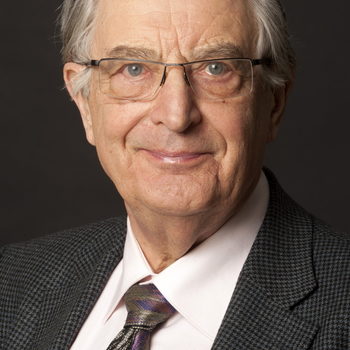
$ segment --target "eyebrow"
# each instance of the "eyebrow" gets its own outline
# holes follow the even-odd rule
[[[197,60],[201,60],[213,58],[225,58],[232,57],[243,58],[242,49],[238,46],[232,43],[227,42],[223,43],[209,45],[205,47],[194,48],[193,52],[191,55],[191,59]],[[120,45],[115,47],[107,52],[107,57],[124,58],[130,58],[152,60],[159,60],[160,56],[156,50],[144,47],[134,46]]]
[[[159,56],[155,50],[143,47],[120,45],[119,45],[107,52],[108,57],[125,58],[147,59],[151,59],[154,60],[159,59]]]
[[[238,46],[232,43],[226,42],[227,43],[222,43],[211,45],[204,47],[196,49],[194,49],[193,56],[196,60],[208,59],[213,58],[243,58],[243,54],[242,49]]]

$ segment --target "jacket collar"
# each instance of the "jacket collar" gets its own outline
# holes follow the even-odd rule
[[[245,273],[275,301],[283,307],[287,308],[291,307],[300,301],[308,294],[312,292],[316,287],[316,282],[313,267],[312,255],[313,237],[312,233],[313,229],[312,217],[294,202],[280,187],[272,173],[265,169],[269,181],[270,189],[270,198],[268,210],[265,219],[245,265]]]
[[[311,324],[299,318],[293,311],[293,307],[300,302],[315,290],[317,286],[313,270],[312,257],[312,236],[313,226],[311,216],[308,214],[283,192],[272,173],[265,168],[265,173],[268,179],[270,188],[270,197],[268,210],[262,226],[241,273],[238,283],[221,327],[214,343],[213,349],[232,349],[232,341],[237,341],[237,348],[246,349],[307,349],[318,329],[317,325]]]

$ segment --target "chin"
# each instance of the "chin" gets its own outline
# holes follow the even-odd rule
[[[144,198],[142,205],[155,213],[166,216],[171,216],[184,217],[196,215],[200,214],[208,210],[212,205],[214,201],[212,198],[205,198],[201,195],[196,197],[192,195],[177,195],[169,195],[169,193],[161,193],[161,196],[155,196]]]
[[[194,175],[182,174],[172,174],[165,176],[164,175],[148,176],[139,177],[133,181],[128,181],[121,182],[122,186],[117,187],[119,192],[131,209],[133,208],[139,212],[144,210],[153,212],[155,214],[170,216],[189,216],[199,214],[205,212],[219,203],[224,189],[220,188],[220,184],[216,176],[207,173]]]

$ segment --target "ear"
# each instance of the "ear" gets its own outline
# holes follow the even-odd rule
[[[288,95],[291,87],[291,83],[286,83],[284,86],[273,88],[272,95],[273,93],[273,107],[271,111],[271,116],[270,129],[268,141],[270,142],[274,140],[277,136],[279,128],[280,123],[285,110]]]
[[[88,97],[83,96],[81,92],[75,93],[73,89],[74,83],[74,79],[78,78],[78,74],[82,72],[86,67],[82,65],[73,62],[69,62],[64,65],[63,72],[64,80],[68,91],[72,99],[76,104],[80,112],[87,139],[90,144],[95,145],[90,107],[88,101]]]

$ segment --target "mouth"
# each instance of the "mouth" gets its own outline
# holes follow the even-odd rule
[[[160,162],[164,164],[173,165],[180,165],[193,164],[201,161],[209,155],[209,152],[191,152],[185,151],[171,152],[160,150],[155,150],[141,149],[141,151],[145,153],[147,157],[151,158],[152,160]]]

